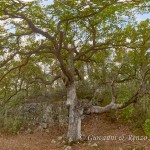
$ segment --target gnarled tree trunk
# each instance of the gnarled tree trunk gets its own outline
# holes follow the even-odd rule
[[[77,99],[76,91],[76,87],[74,82],[70,84],[67,88],[67,104],[69,111],[69,123],[67,136],[70,142],[71,141],[76,141],[80,139],[81,137],[81,115],[83,114],[83,110],[80,106]]]

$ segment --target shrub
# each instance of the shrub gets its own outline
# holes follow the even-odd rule
[[[150,137],[150,119],[146,119],[146,120],[143,126],[144,130],[146,135]]]
[[[1,132],[15,134],[19,131],[20,131],[21,128],[23,124],[23,119],[20,117],[16,117],[10,116],[6,118],[4,118],[0,117],[0,122],[1,120],[0,124],[0,128]]]

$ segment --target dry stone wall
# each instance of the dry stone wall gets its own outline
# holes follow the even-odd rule
[[[18,111],[20,116],[25,120],[31,124],[44,124],[44,123],[49,125],[53,125],[57,124],[62,125],[67,123],[68,117],[68,111],[66,107],[65,102],[56,102],[54,103],[43,102],[39,103],[27,103],[19,107]]]

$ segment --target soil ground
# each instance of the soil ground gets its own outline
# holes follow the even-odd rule
[[[50,133],[40,132],[35,132],[31,134],[27,134],[23,133],[16,135],[0,135],[0,150],[65,150],[70,150],[68,149],[75,150],[149,150],[150,148],[150,140],[148,139],[143,139],[146,138],[143,133],[143,136],[139,136],[134,134],[130,131],[130,127],[117,122],[115,122],[104,114],[105,115],[95,115],[89,116],[85,118],[82,124],[82,132],[86,139],[85,141],[71,145],[71,147],[66,145],[65,141],[63,139],[59,139],[58,137],[62,137],[66,132],[67,131],[67,127],[63,126],[56,126],[49,128]],[[92,139],[94,141],[89,141]],[[110,138],[112,139],[107,139]]]

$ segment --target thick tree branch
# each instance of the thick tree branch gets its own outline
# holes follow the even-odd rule
[[[116,110],[125,108],[130,105],[137,102],[139,100],[144,96],[147,94],[148,94],[148,90],[143,86],[144,82],[142,82],[140,87],[134,95],[129,99],[125,102],[121,104],[114,103],[116,102],[113,100],[112,99],[111,103],[103,107],[98,106],[94,106],[90,104],[83,104],[84,109],[84,113],[87,114],[95,113],[98,114],[106,112],[113,110]]]
[[[60,67],[63,73],[68,79],[68,81],[72,82],[73,79],[72,74],[69,70],[62,57],[60,53],[58,53],[60,52],[56,53],[56,56],[60,64]]]
[[[54,78],[50,81],[45,80],[44,78],[38,77],[35,78],[35,81],[31,81],[33,82],[37,82],[41,83],[45,85],[51,85],[57,80],[62,77],[60,76],[62,75],[56,75],[58,76],[52,77]],[[30,83],[31,83],[31,82],[30,81]]]
[[[42,35],[51,41],[54,42],[54,37],[52,37],[52,36],[47,33],[49,32],[44,32],[44,31],[36,27],[32,21],[30,20],[32,19],[30,19],[23,14],[24,13],[21,13],[17,14],[21,17],[20,18],[24,19],[28,24],[30,28],[31,28],[33,32],[38,33]]]
[[[38,33],[42,35],[51,41],[54,42],[54,37],[53,37],[49,34],[47,33],[49,32],[45,32],[41,29],[37,28],[34,24],[31,19],[30,19],[25,15],[22,13],[17,13],[16,11],[16,14],[12,14],[7,11],[8,8],[7,7],[3,10],[4,12],[4,14],[10,16],[12,18],[19,18],[25,20],[33,32]]]

